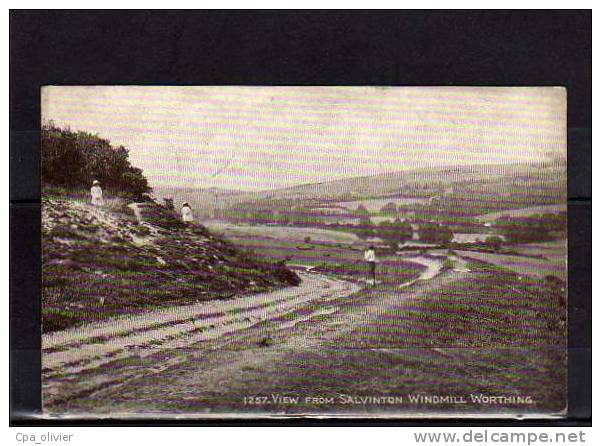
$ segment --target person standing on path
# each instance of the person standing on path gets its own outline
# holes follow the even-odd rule
[[[369,267],[369,274],[371,278],[372,285],[376,285],[376,262],[377,262],[375,254],[374,248],[371,244],[364,253],[364,260],[368,263]]]
[[[91,196],[91,201],[92,205],[97,206],[102,206],[103,204],[103,193],[102,189],[98,180],[94,180],[92,186],[90,190]]]
[[[182,220],[183,222],[186,226],[190,225],[193,221],[194,220],[192,210],[190,206],[187,202],[184,202],[181,209]]]

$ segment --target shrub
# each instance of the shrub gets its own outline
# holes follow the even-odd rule
[[[60,186],[72,189],[83,188],[88,189],[93,179],[99,180],[103,188],[111,190],[115,194],[119,194],[141,199],[152,191],[141,169],[134,167],[130,164],[128,151],[124,146],[113,147],[108,140],[87,132],[76,132],[58,127],[51,122],[42,126],[41,133],[41,169],[42,185],[47,186]]]
[[[412,238],[413,231],[411,226],[408,222],[403,222],[398,218],[393,222],[382,221],[377,228],[377,236],[384,240],[392,246],[396,248],[397,244]]]
[[[485,243],[493,249],[498,250],[501,246],[503,242],[503,239],[497,236],[490,236],[486,238]]]
[[[534,214],[527,217],[519,217],[503,216],[497,220],[496,225],[499,230],[506,238],[508,242],[521,243],[550,241],[554,238],[551,232],[558,231],[564,232],[567,226],[567,222],[565,213],[556,215],[550,214]]]
[[[429,243],[442,244],[451,242],[453,238],[453,232],[447,227],[440,224],[431,222],[432,223],[425,223],[420,226],[419,231],[420,240]]]
[[[375,235],[374,229],[370,218],[366,217],[362,217],[359,222],[359,226],[355,226],[354,230],[358,237],[365,239]]]
[[[175,210],[174,203],[174,199],[172,198],[164,198],[164,206],[167,210],[171,210],[171,211]]]

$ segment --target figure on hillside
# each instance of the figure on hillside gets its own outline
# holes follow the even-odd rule
[[[192,223],[194,219],[191,207],[190,206],[186,201],[182,206],[181,210],[182,220],[185,225],[188,225]]]
[[[377,260],[376,259],[374,247],[371,244],[364,253],[364,260],[368,263],[369,267],[369,273],[371,280],[372,285],[375,285],[376,281],[376,264]]]
[[[102,189],[98,180],[94,180],[90,191],[91,195],[91,201],[92,205],[97,206],[101,206],[104,204],[103,201],[103,193]]]

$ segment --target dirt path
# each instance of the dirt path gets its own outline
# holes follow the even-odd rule
[[[57,414],[128,416],[133,413],[170,417],[254,416],[300,414],[350,416],[376,414],[392,416],[413,416],[423,413],[503,414],[509,410],[523,415],[561,409],[561,370],[562,350],[555,348],[458,348],[435,346],[413,335],[409,344],[408,337],[421,321],[407,316],[420,301],[435,300],[440,293],[453,289],[472,275],[461,258],[453,257],[455,268],[442,268],[442,260],[427,256],[419,259],[429,264],[421,279],[404,288],[379,286],[357,290],[357,286],[308,272],[302,274],[304,284],[292,293],[290,288],[242,303],[244,299],[212,304],[218,307],[190,310],[183,319],[169,311],[162,321],[176,322],[161,328],[137,319],[130,323],[121,321],[97,327],[94,333],[102,332],[111,337],[100,345],[113,345],[121,351],[115,357],[100,348],[104,363],[92,358],[86,367],[56,359],[47,372],[44,394],[45,409]],[[531,403],[483,404],[473,400],[474,395],[524,396]],[[452,396],[465,399],[463,403],[425,404],[410,401],[417,395]],[[64,347],[75,341],[91,347],[91,330],[85,336],[72,332],[59,336]],[[147,344],[136,347],[115,339],[114,326],[130,330],[125,338],[150,340]],[[397,397],[394,404],[368,402],[367,397]],[[190,316],[208,327],[197,334]],[[188,334],[170,339],[172,331]],[[257,319],[246,320],[247,314],[253,314]],[[162,340],[161,345],[152,345],[154,339]]]
[[[194,344],[220,338],[249,328],[266,320],[283,317],[315,300],[319,300],[319,314],[328,314],[328,302],[350,295],[360,288],[354,284],[315,274],[300,273],[302,281],[298,287],[290,287],[267,293],[241,297],[233,300],[213,301],[187,306],[180,306],[147,313],[133,317],[123,317],[43,335],[42,342],[42,366],[45,401],[51,403],[56,396],[64,397],[74,387],[67,389],[62,378],[109,365],[120,360],[125,360],[133,356],[142,357],[153,355],[161,351],[186,348]],[[302,315],[299,320],[307,319],[308,315]],[[288,324],[294,324],[294,318],[290,318]]]
[[[350,332],[361,329],[367,322],[381,317],[387,308],[414,293],[397,295],[393,300],[386,293],[383,297],[375,287],[359,298],[348,298],[360,288],[355,284],[308,272],[301,273],[302,281],[301,286],[234,300],[179,307],[170,310],[150,313],[133,318],[124,318],[47,335],[43,338],[44,402],[46,407],[68,405],[73,411],[73,406],[86,401],[103,401],[107,404],[101,411],[110,409],[110,402],[130,386],[137,387],[138,383],[202,359],[202,367],[193,373],[201,373],[204,389],[214,391],[221,388],[226,380],[237,381],[238,371],[278,362],[282,354],[318,348],[321,343],[345,339],[348,344]],[[241,383],[231,382],[232,388],[237,388]]]
[[[79,375],[92,374],[99,368],[102,374],[116,363],[134,358],[155,357],[160,353],[189,348],[194,345],[224,339],[233,335],[237,336],[255,326],[270,323],[270,333],[293,329],[298,325],[336,313],[340,310],[340,299],[359,291],[359,285],[310,272],[312,268],[304,268],[305,272],[298,272],[302,280],[300,286],[286,288],[271,292],[224,301],[213,301],[187,306],[180,306],[147,313],[133,317],[123,317],[43,335],[42,343],[43,348],[42,365],[45,404],[52,405],[55,401],[67,399],[73,395],[92,392],[97,388],[111,383],[127,381],[144,373],[139,370],[131,376],[115,378],[112,373],[92,379],[78,379]],[[422,273],[419,279],[430,280],[439,270],[427,259],[415,258],[416,264],[425,262],[432,266]],[[157,361],[149,368],[149,372],[173,365],[173,359]],[[340,327],[351,328],[347,321],[338,320],[334,325]],[[368,308],[361,311],[373,311],[374,303]],[[305,337],[301,343],[307,346],[309,342]],[[300,338],[296,336],[292,342],[298,343]]]
[[[317,274],[310,273],[311,267],[305,267],[306,272],[299,273],[303,282],[297,287],[291,287],[267,293],[221,301],[212,301],[186,306],[179,306],[146,313],[133,317],[124,317],[42,335],[44,377],[51,377],[57,373],[75,373],[102,365],[118,358],[126,357],[132,348],[146,348],[165,349],[186,347],[197,342],[217,338],[225,334],[244,329],[268,319],[273,319],[289,313],[298,307],[315,300],[322,304],[357,291],[358,285]],[[420,256],[407,259],[427,267],[416,280],[430,280],[440,272],[442,261]],[[328,314],[329,309],[321,309],[320,314]]]
[[[463,258],[453,255],[449,255],[442,253],[438,253],[435,255],[407,255],[401,256],[404,260],[418,264],[426,267],[426,269],[420,273],[418,277],[399,286],[399,288],[403,288],[408,287],[417,282],[421,282],[431,280],[440,274],[443,269],[444,261],[448,259],[454,265],[453,270],[460,273],[465,273],[469,272],[467,265],[467,261]]]
[[[436,257],[428,256],[414,255],[412,256],[402,256],[403,259],[426,267],[426,269],[420,273],[420,275],[415,279],[406,283],[402,284],[399,288],[404,288],[409,286],[416,282],[420,281],[424,281],[432,279],[437,276],[441,272],[443,265],[443,257]]]

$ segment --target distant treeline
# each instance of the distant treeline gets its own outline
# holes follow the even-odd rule
[[[496,221],[495,226],[500,233],[504,235],[509,242],[521,243],[538,242],[543,242],[565,237],[567,229],[567,215],[565,211],[557,214],[548,213],[540,214],[533,214],[526,217],[502,216]]]
[[[141,200],[152,191],[141,169],[132,166],[129,160],[129,151],[123,146],[113,147],[109,141],[91,133],[80,131],[74,132],[67,128],[60,128],[51,121],[43,124],[41,131],[41,156],[42,160],[41,169],[42,184],[46,186],[60,186],[73,189],[90,187],[94,179],[100,181],[102,187],[120,195],[131,196]]]

